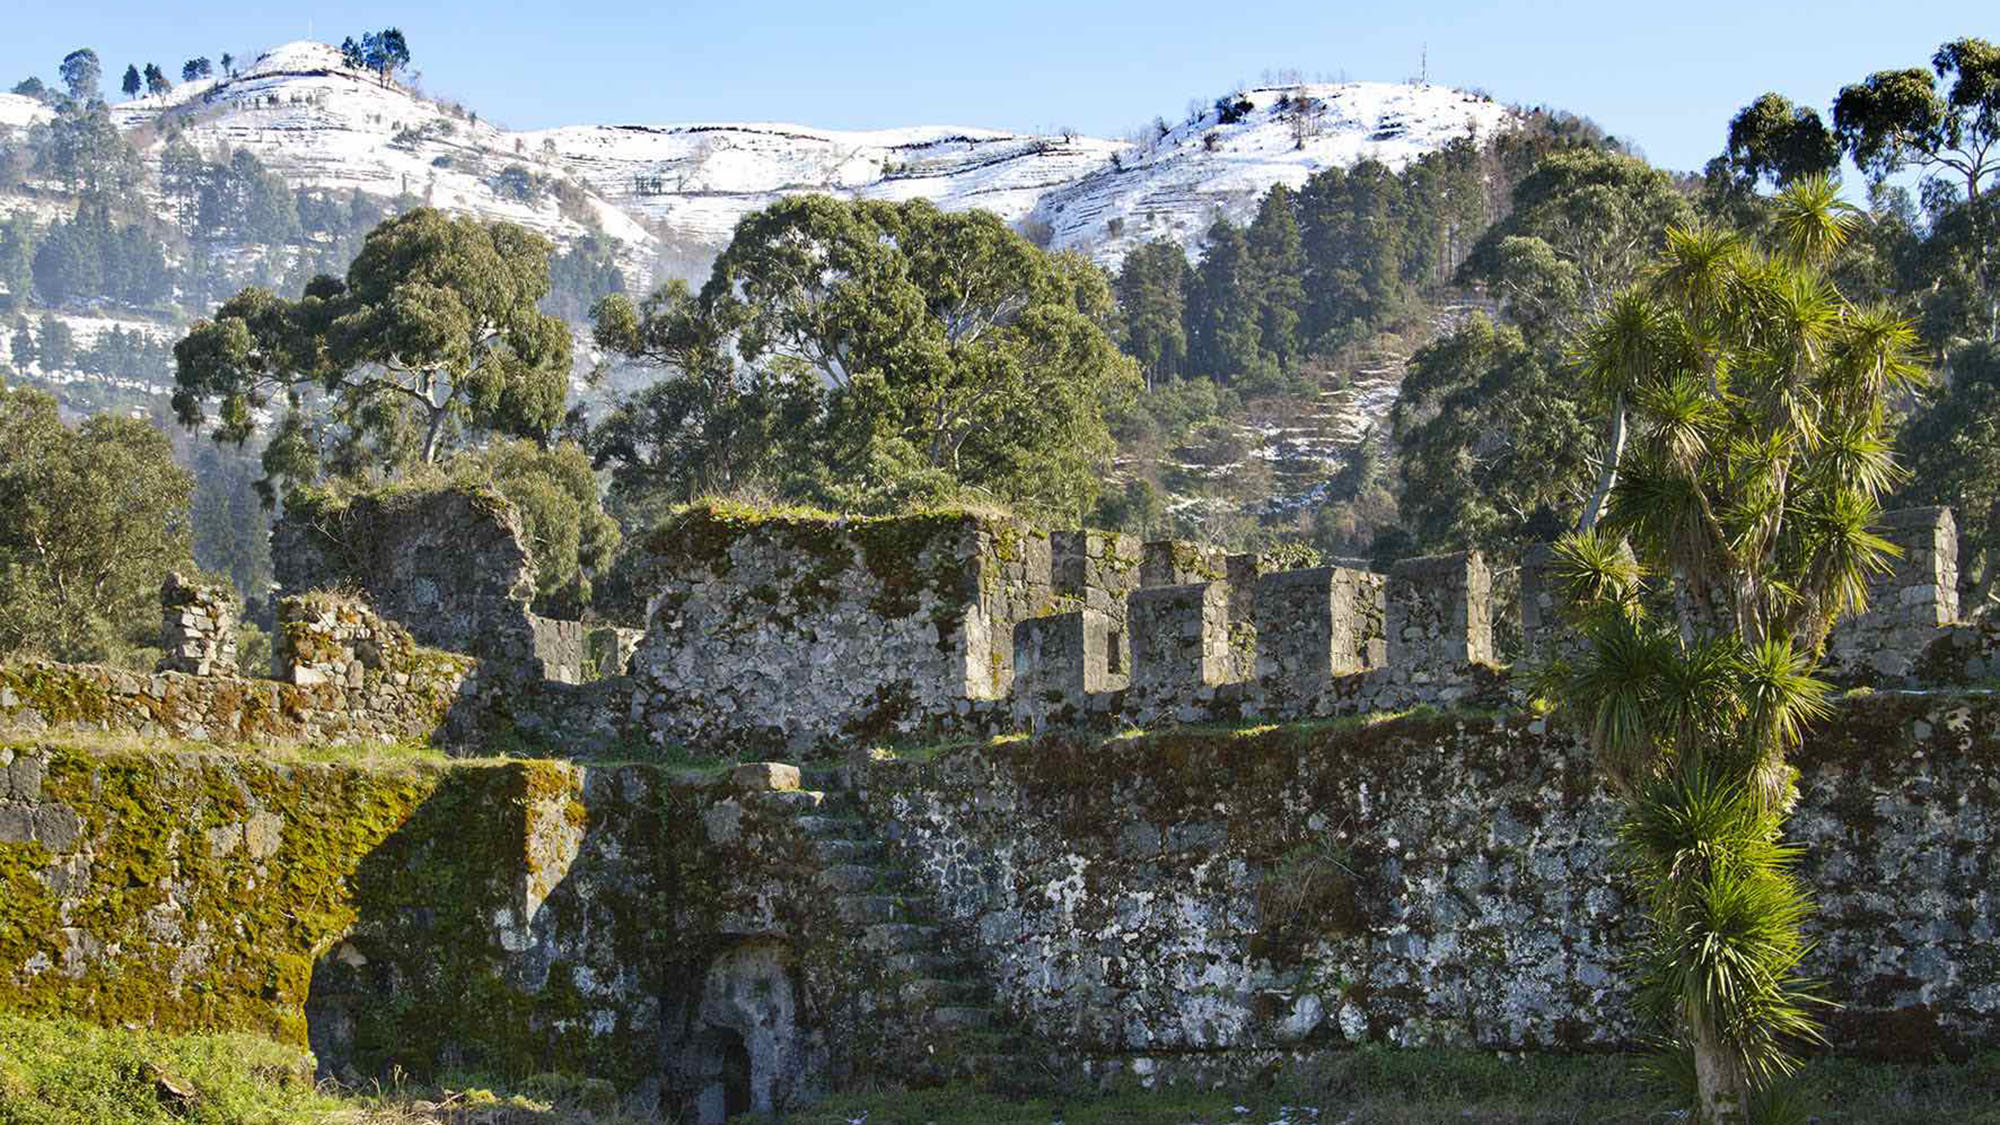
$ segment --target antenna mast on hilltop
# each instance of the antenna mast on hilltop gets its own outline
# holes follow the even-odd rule
[[[1427,46],[1427,41],[1425,41],[1422,46],[1420,57],[1420,72],[1419,85],[1427,85],[1427,57],[1428,53]]]

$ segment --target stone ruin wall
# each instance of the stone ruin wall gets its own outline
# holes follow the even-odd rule
[[[488,655],[422,669],[359,681],[341,671],[298,679],[295,663],[275,673],[289,688],[231,672],[228,601],[183,582],[163,588],[163,667],[208,670],[141,675],[77,666],[35,665],[40,689],[0,694],[0,724],[31,729],[68,725],[188,738],[426,738],[458,743],[505,726],[571,749],[649,742],[700,751],[812,754],[884,739],[1220,721],[1289,721],[1453,705],[1512,706],[1522,692],[1495,663],[1503,642],[1529,668],[1558,656],[1573,639],[1556,619],[1547,548],[1534,549],[1504,575],[1519,584],[1518,615],[1495,614],[1493,566],[1477,551],[1401,561],[1381,572],[1356,564],[1280,570],[1272,559],[1098,532],[1043,533],[1013,521],[961,514],[855,521],[699,512],[653,537],[647,629],[589,629],[529,612],[527,557],[508,509],[477,493],[451,489],[354,502],[330,516],[309,506],[279,525],[287,584],[340,582],[384,626]],[[2000,674],[2000,624],[1956,621],[1955,531],[1947,508],[1886,513],[1880,529],[1904,554],[1871,583],[1871,609],[1835,628],[1824,673],[1840,685],[1888,688],[1974,684]],[[351,578],[357,557],[384,559],[385,576],[363,585]],[[382,528],[426,527],[425,536],[374,547]],[[75,684],[77,701],[54,687]]]
[[[280,593],[288,596],[329,589],[357,590],[380,614],[403,625],[425,646],[478,657],[491,675],[506,675],[532,682],[578,683],[604,672],[604,663],[591,661],[593,647],[601,643],[579,622],[540,617],[529,610],[534,590],[532,563],[518,516],[499,494],[467,485],[427,489],[387,490],[342,501],[318,497],[300,498],[272,528],[272,557]]]
[[[1519,714],[1103,739],[1081,727],[1363,716],[1420,703],[1511,702],[1493,664],[1497,631],[1514,628],[1531,663],[1558,654],[1546,551],[1521,564],[1519,623],[1494,620],[1489,564],[1477,553],[1302,570],[1100,533],[1053,533],[966,515],[913,521],[727,521],[655,543],[659,592],[630,673],[579,685],[424,647],[372,588],[281,599],[276,681],[228,674],[218,610],[164,617],[209,675],[22,663],[0,669],[0,872],[25,945],[0,948],[0,1004],[57,1003],[115,1020],[135,1011],[310,1035],[325,1057],[372,1067],[373,1024],[442,947],[476,958],[430,999],[465,1018],[436,1057],[589,1058],[710,1120],[721,1042],[745,1043],[764,1099],[777,1106],[913,1044],[907,927],[869,925],[880,905],[841,859],[878,846],[873,839],[811,835],[818,794],[675,779],[650,767],[507,766],[402,775],[189,756],[64,752],[65,727],[214,741],[408,739],[503,718],[568,749],[591,737],[687,740],[692,748],[812,751],[903,734],[1043,729],[1044,737],[839,768],[866,825],[913,874],[906,900],[930,902],[1006,1016],[1094,1074],[1247,1073],[1272,1061],[1359,1040],[1536,1049],[1624,1045],[1634,1032],[1613,964],[1633,919],[1608,860],[1611,810],[1584,751]],[[1956,1052],[2000,1043],[2000,976],[1990,853],[2000,800],[2000,706],[1981,694],[1854,697],[1801,754],[1803,804],[1793,821],[1822,910],[1814,969],[1837,986],[1836,1040],[1843,1051]],[[1883,530],[1905,553],[1829,645],[1829,669],[1844,683],[1885,687],[1978,683],[2000,671],[1995,629],[1956,621],[1950,513],[1929,508],[1887,515]],[[218,945],[200,919],[209,901],[263,919],[245,888],[317,855],[348,856],[315,904],[256,943]],[[503,610],[517,639],[538,628],[524,601],[453,603],[431,597],[403,610],[442,632]],[[125,869],[146,889],[129,903],[173,908],[175,928],[95,910],[97,872]],[[112,830],[142,805],[91,802],[136,786],[162,807],[161,848],[197,849],[154,871],[144,835]],[[173,947],[215,962],[141,998],[112,981],[146,981]],[[407,896],[441,889],[474,910],[463,920]],[[278,993],[246,989],[271,963],[286,966]],[[223,810],[203,804],[226,790],[252,796]],[[218,789],[202,770],[249,771]]]
[[[480,684],[477,660],[416,646],[406,629],[383,619],[362,601],[329,592],[279,599],[271,678],[247,677],[210,656],[206,672],[160,671],[148,675],[98,666],[36,661],[0,665],[0,732],[97,731],[132,737],[217,742],[423,742],[444,736],[456,723],[470,722]],[[182,612],[168,606],[167,634],[188,630]]]
[[[1198,1063],[1203,1053],[1275,1052],[1362,1042],[1567,1050],[1630,1047],[1639,1037],[1621,967],[1643,917],[1611,857],[1618,804],[1603,790],[1587,747],[1524,716],[1487,719],[1410,719],[1368,727],[1012,743],[925,762],[882,764],[863,776],[869,813],[887,825],[929,892],[977,946],[1004,1002],[1032,1033],[1130,1069]],[[1809,930],[1817,945],[1806,968],[1841,1006],[1828,1020],[1837,1051],[1915,1061],[1974,1050],[2000,1038],[2000,902],[1993,844],[2000,827],[2000,705],[1989,697],[1875,697],[1850,700],[1800,754],[1802,800],[1790,830],[1805,850],[1801,874],[1820,906]]]
[[[59,739],[0,739],[0,867],[12,929],[0,929],[0,1007],[178,1028],[247,1027],[310,1043],[331,1071],[356,1077],[449,1064],[587,1070],[703,1121],[718,1090],[718,1044],[740,1044],[759,1105],[779,1109],[857,1076],[940,1078],[988,1039],[953,1037],[936,979],[989,996],[1005,1027],[1032,1038],[1016,1062],[1094,1081],[1242,1078],[1283,1062],[1368,1041],[1510,1050],[1629,1048],[1636,1034],[1618,964],[1640,916],[1609,857],[1615,811],[1583,747],[1527,718],[1438,718],[1106,739],[1054,736],[824,770],[804,792],[790,766],[749,765],[717,778],[646,767],[524,762],[402,769],[289,764],[239,756],[66,749]],[[1893,1058],[1955,1057],[2000,1043],[2000,910],[1992,845],[2000,828],[2000,704],[1985,696],[1851,698],[1799,757],[1803,798],[1793,823],[1820,908],[1811,971],[1830,983],[1837,1050]],[[856,878],[900,869],[894,899],[931,905],[943,936],[872,911],[887,899]],[[864,851],[892,857],[893,867],[852,867]],[[933,949],[960,950],[942,971]]]
[[[691,746],[731,746],[751,741],[801,750],[830,738],[888,735],[928,718],[962,717],[1006,692],[1012,655],[1004,644],[1016,620],[1035,611],[1048,592],[1048,540],[1017,524],[945,516],[840,524],[812,517],[739,520],[724,512],[695,511],[657,537],[655,576],[645,635],[631,661],[635,719],[656,738]]]

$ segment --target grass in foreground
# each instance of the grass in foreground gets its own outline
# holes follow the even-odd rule
[[[438,1085],[347,1090],[314,1084],[309,1054],[256,1036],[220,1034],[171,1036],[0,1014],[0,1125],[650,1125],[661,1120],[626,1107],[606,1082],[548,1073],[505,1082],[451,1075]],[[1614,1056],[1499,1056],[1489,1052],[1374,1047],[1330,1054],[1312,1065],[1293,1067],[1257,1089],[1131,1091],[1107,1096],[1010,1098],[964,1087],[848,1092],[775,1120],[808,1125],[1330,1125],[1635,1125],[1683,1120],[1631,1058]],[[1837,1060],[1817,1062],[1804,1072],[1802,1112],[1784,1123],[1816,1121],[1831,1125],[2000,1125],[2000,1052],[1962,1063],[1897,1066]]]

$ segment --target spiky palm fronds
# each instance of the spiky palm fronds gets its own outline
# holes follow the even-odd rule
[[[1620,537],[1601,531],[1586,531],[1567,534],[1554,543],[1551,576],[1559,603],[1586,614],[1602,608],[1610,608],[1623,612],[1628,609],[1639,592],[1646,573],[1626,543]]]
[[[1824,1004],[1815,986],[1799,979],[1798,966],[1810,948],[1800,931],[1811,907],[1792,872],[1799,850],[1780,841],[1782,815],[1713,763],[1689,760],[1640,791],[1620,829],[1620,843],[1649,888],[1650,909],[1657,923],[1648,950],[1641,998],[1671,1021],[1710,1028],[1730,1047],[1745,1070],[1760,1084],[1794,1069],[1797,1044],[1820,1042],[1814,1012]]]
[[[1796,795],[1796,775],[1785,759],[1827,707],[1814,667],[1834,620],[1865,607],[1869,579],[1886,568],[1895,548],[1875,532],[1879,501],[1900,479],[1885,427],[1886,400],[1923,383],[1918,338],[1909,323],[1883,309],[1855,309],[1835,289],[1828,272],[1857,220],[1829,179],[1805,178],[1773,200],[1770,238],[1760,248],[1736,233],[1704,225],[1674,230],[1640,286],[1611,303],[1581,334],[1572,359],[1613,410],[1611,452],[1583,526],[1599,530],[1558,553],[1571,578],[1559,588],[1599,608],[1577,617],[1592,647],[1547,675],[1557,702],[1588,733],[1607,775],[1631,803],[1623,838],[1653,910],[1648,994],[1701,1073],[1700,1119],[1724,1119],[1757,1101],[1791,1064],[1790,1045],[1815,1039],[1814,993],[1797,978],[1806,905],[1778,831]],[[1636,565],[1614,565],[1617,541],[1630,546]]]
[[[1772,228],[1778,254],[1788,263],[1799,268],[1820,268],[1829,264],[1848,240],[1861,221],[1858,209],[1840,198],[1838,182],[1826,175],[1816,174],[1796,179],[1772,200]]]

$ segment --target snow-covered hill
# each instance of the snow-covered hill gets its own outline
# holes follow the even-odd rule
[[[35,99],[10,93],[0,93],[0,130],[25,128],[50,119],[54,115],[43,103]]]
[[[694,260],[721,249],[739,218],[789,193],[816,192],[880,199],[928,198],[947,208],[987,208],[1065,248],[1078,248],[1112,265],[1139,239],[1170,237],[1193,249],[1218,214],[1246,222],[1260,195],[1276,182],[1297,186],[1315,171],[1372,157],[1397,166],[1454,138],[1505,128],[1512,114],[1489,99],[1442,87],[1368,83],[1257,89],[1240,94],[1227,124],[1215,108],[1167,129],[1146,143],[933,126],[869,131],[838,131],[779,124],[618,125],[511,132],[344,65],[336,48],[298,41],[273,49],[231,77],[204,80],[114,106],[114,120],[158,158],[163,117],[171,116],[203,150],[246,148],[293,183],[418,196],[440,207],[519,222],[566,242],[594,224],[624,243],[634,280],[648,281],[663,252]],[[500,174],[516,164],[548,186],[567,181],[566,191],[519,192],[503,186]],[[0,121],[42,110],[27,99],[0,100]]]

